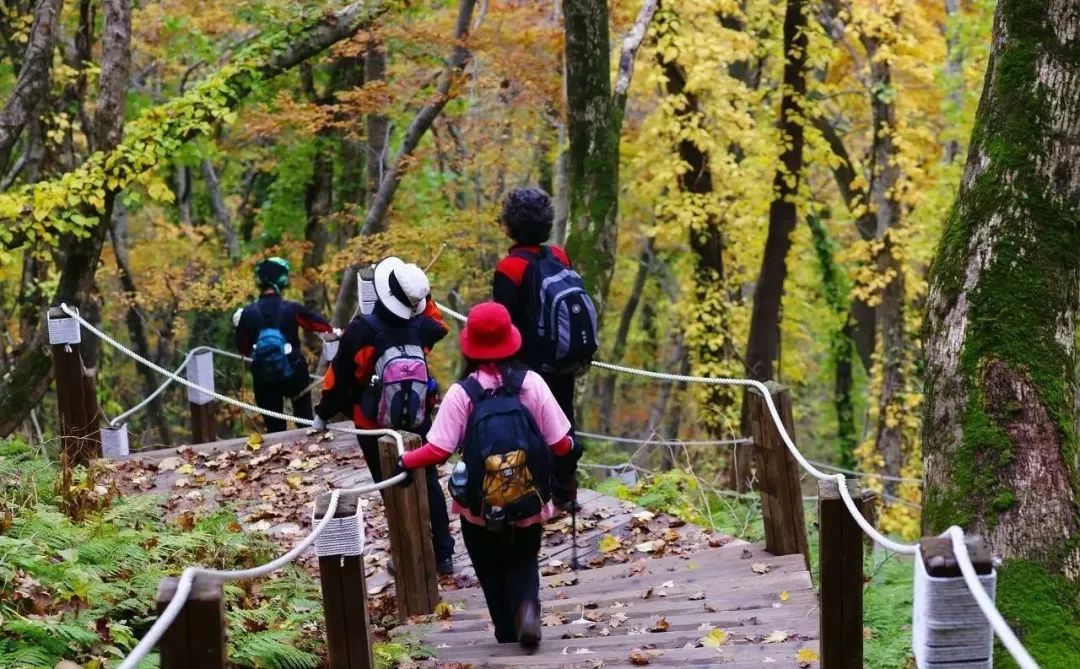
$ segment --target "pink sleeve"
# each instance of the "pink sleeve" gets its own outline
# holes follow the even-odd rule
[[[532,414],[547,445],[554,445],[561,441],[570,431],[570,423],[542,378],[534,372],[529,371],[523,384],[523,393],[526,406]]]
[[[433,446],[449,453],[456,451],[463,438],[470,409],[468,395],[460,385],[455,383],[451,385],[443,399],[427,436],[427,442]]]

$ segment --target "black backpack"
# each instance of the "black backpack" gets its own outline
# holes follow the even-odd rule
[[[459,382],[473,402],[461,448],[467,474],[466,495],[467,505],[472,513],[486,520],[488,529],[499,530],[508,523],[540,513],[550,499],[551,454],[529,410],[522,404],[519,395],[527,370],[519,367],[511,367],[503,372],[502,386],[486,391],[475,378],[469,377]]]
[[[596,308],[579,274],[556,258],[548,247],[542,245],[538,255],[516,251],[515,256],[528,260],[530,264],[528,290],[530,295],[525,307],[524,350],[530,364],[541,371],[548,373],[565,374],[580,372],[589,366],[598,348],[598,329]]]

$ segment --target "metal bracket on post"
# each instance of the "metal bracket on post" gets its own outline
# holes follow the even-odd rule
[[[992,666],[993,630],[968,588],[957,563],[950,538],[946,537],[923,538],[916,553],[912,637],[912,645],[918,667],[940,669],[959,667],[966,669],[988,669]],[[993,601],[995,595],[996,574],[990,554],[980,537],[969,537],[966,541],[970,558],[983,588]]]
[[[109,425],[101,428],[103,457],[113,459],[127,456],[130,454],[129,441],[129,434],[126,422],[119,425]]]
[[[49,340],[50,345],[64,345],[68,346],[81,343],[81,328],[77,320],[58,308],[49,310],[47,321]]]
[[[194,443],[207,443],[216,440],[216,426],[215,407],[212,396],[193,388],[188,388],[188,395],[191,419],[192,438]],[[211,391],[215,391],[214,378],[214,360],[212,351],[200,351],[189,359],[186,369],[186,376],[189,381],[201,387]]]

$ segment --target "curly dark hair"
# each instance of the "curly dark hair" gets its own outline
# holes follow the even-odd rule
[[[519,244],[530,245],[539,245],[545,243],[550,237],[554,219],[554,210],[549,195],[541,189],[530,187],[514,188],[504,199],[500,219],[512,240]]]

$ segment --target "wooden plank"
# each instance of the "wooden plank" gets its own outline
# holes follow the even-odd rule
[[[341,556],[320,556],[318,559],[320,583],[322,595],[329,669],[350,669],[348,638],[345,629],[345,620],[342,581]]]
[[[348,639],[351,665],[349,669],[371,669],[375,667],[371,626],[367,605],[368,597],[362,556],[347,556],[342,558],[342,577],[341,582],[344,602],[345,630]]]
[[[782,439],[763,396],[753,389],[747,394],[755,444],[755,461],[761,498],[767,550],[775,555],[800,554],[805,556],[809,567],[808,544],[800,481],[801,471]],[[771,383],[767,385],[778,414],[789,436],[794,440],[794,430],[790,392],[785,388]]]
[[[821,587],[821,640],[823,669],[862,669],[863,663],[863,532],[849,512],[840,494],[838,482],[832,479],[819,481],[819,568]],[[845,483],[859,513],[869,500],[863,496],[859,482],[849,478]]]
[[[216,402],[211,401],[205,404],[197,404],[189,401],[190,424],[192,433],[192,441],[197,444],[213,443],[217,437]]]

